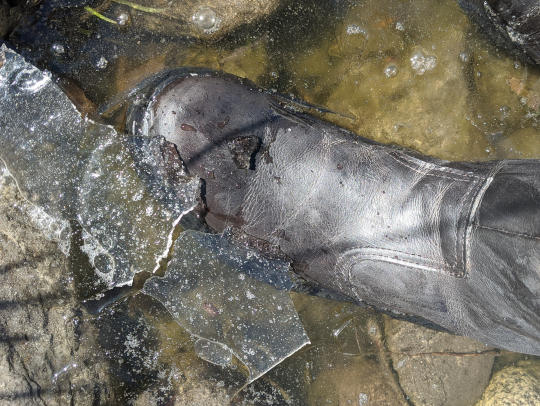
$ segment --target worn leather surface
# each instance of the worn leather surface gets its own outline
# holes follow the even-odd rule
[[[231,225],[253,238],[268,242],[290,258],[296,271],[326,287],[357,300],[388,310],[422,317],[452,331],[510,350],[540,355],[540,161],[497,161],[481,163],[452,163],[421,156],[411,151],[375,143],[279,103],[275,97],[228,76],[202,75],[172,80],[151,103],[146,135],[164,136],[175,145],[189,172],[204,179],[202,200],[207,209],[206,222],[218,232]]]

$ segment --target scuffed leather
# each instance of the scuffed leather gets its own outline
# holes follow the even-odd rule
[[[191,173],[204,179],[206,186],[203,197],[208,210],[206,222],[218,232],[229,226],[235,227],[253,238],[266,241],[291,258],[296,270],[308,278],[349,297],[384,309],[422,317],[452,331],[510,350],[540,355],[540,161],[497,161],[482,163],[452,163],[429,158],[401,148],[378,144],[311,116],[285,108],[272,96],[231,77],[216,75],[181,78],[170,84],[153,103],[149,134],[164,136],[176,145],[182,159]],[[239,159],[243,152],[251,155]]]

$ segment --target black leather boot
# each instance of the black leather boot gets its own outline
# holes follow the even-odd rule
[[[207,224],[216,231],[231,227],[278,250],[290,258],[297,272],[323,286],[356,300],[390,311],[422,317],[456,333],[472,337],[488,344],[516,351],[540,355],[540,160],[495,161],[479,163],[454,163],[429,158],[401,148],[375,143],[298,110],[299,106],[264,92],[231,76],[205,72],[196,75],[174,72],[160,77],[161,84],[145,103],[139,103],[132,112],[129,126],[139,135],[163,136],[175,145],[189,172],[205,180],[201,200]]]
[[[460,5],[472,19],[476,23],[480,26],[487,35],[495,44],[506,49],[521,59],[532,64],[540,64],[540,5],[537,0],[457,0]]]

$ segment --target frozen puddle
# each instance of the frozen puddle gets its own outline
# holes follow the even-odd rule
[[[173,235],[183,217],[196,206],[200,185],[198,179],[187,177],[176,154],[171,154],[171,144],[159,138],[137,137],[117,133],[113,128],[82,117],[75,107],[48,74],[27,63],[21,56],[3,46],[0,50],[0,144],[0,162],[6,166],[0,169],[0,188],[6,177],[13,177],[20,191],[29,204],[29,217],[51,238],[62,244],[71,242],[71,223],[77,222],[82,231],[82,251],[87,254],[98,281],[104,282],[107,289],[132,284],[134,275],[140,272],[153,273],[174,245],[173,257],[164,277],[153,277],[144,283],[143,292],[161,302],[176,321],[196,338],[195,350],[203,359],[222,366],[229,365],[235,355],[247,368],[251,382],[308,343],[308,338],[288,293],[293,285],[289,277],[289,263],[267,259],[231,240],[228,235],[213,235],[186,230],[174,243]]]

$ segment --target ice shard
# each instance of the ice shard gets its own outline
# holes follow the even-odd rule
[[[184,231],[175,243],[174,253],[164,277],[153,277],[147,280],[142,291],[160,301],[178,323],[199,339],[196,346],[200,357],[219,365],[227,365],[230,361],[229,352],[235,355],[248,369],[250,382],[255,380],[283,360],[307,344],[309,340],[288,293],[293,284],[289,276],[289,264],[283,261],[265,258],[246,247],[231,241],[228,235],[208,234],[192,231]]]
[[[195,206],[199,184],[197,179],[184,176],[181,165],[167,154],[167,143],[161,139],[139,139],[118,133],[110,126],[97,123],[81,115],[50,74],[28,63],[19,55],[3,45],[0,51],[0,157],[23,195],[35,208],[35,213],[48,221],[41,221],[45,228],[53,229],[66,240],[70,238],[69,221],[78,221],[82,227],[84,243],[83,247],[101,280],[110,288],[131,283],[134,275],[141,271],[153,272],[161,258],[166,256],[172,243],[172,233],[182,216]],[[159,183],[159,187],[150,188],[148,179],[166,174]],[[136,164],[132,152],[134,148],[147,158]]]

